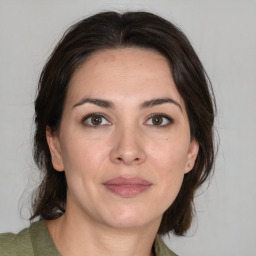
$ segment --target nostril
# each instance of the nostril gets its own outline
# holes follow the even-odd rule
[[[123,161],[124,159],[121,157],[117,157],[118,162],[119,161]],[[135,157],[134,162],[136,162],[140,161],[140,158],[136,158]]]

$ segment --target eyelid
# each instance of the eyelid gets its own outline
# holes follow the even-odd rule
[[[112,122],[108,120],[111,119],[104,114],[100,113],[90,113],[88,114],[82,118],[81,122],[86,126],[89,127],[95,128],[99,128],[104,126],[108,126],[112,125]],[[86,124],[86,122],[85,121],[90,118],[94,116],[98,116],[106,120],[109,124],[98,125],[94,125]]]
[[[144,124],[150,120],[151,118],[159,116],[160,117],[164,118],[168,120],[168,123],[163,125],[152,125],[154,124],[150,125],[152,124],[148,125],[148,124],[145,125],[152,126],[155,128],[163,128],[167,127],[173,123],[174,121],[172,117],[166,114],[162,113],[155,113],[153,114],[152,114],[149,116]]]
[[[113,124],[111,121],[109,121],[110,118],[106,115],[105,114],[96,112],[97,113],[92,112],[94,113],[90,113],[83,117],[81,121],[85,126],[95,128],[100,128],[105,126],[109,126]],[[167,127],[173,123],[174,121],[172,117],[166,114],[162,113],[153,113],[155,114],[151,114],[147,119],[146,122],[143,123],[146,125],[151,126],[155,128],[163,128]],[[86,123],[85,121],[94,116],[98,116],[104,119],[108,122],[108,124],[92,125]],[[162,125],[146,124],[149,120],[153,118],[154,117],[160,117],[164,118],[169,122],[166,124]]]

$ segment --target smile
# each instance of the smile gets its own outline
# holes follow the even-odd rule
[[[138,177],[130,178],[119,177],[112,179],[102,184],[106,187],[106,189],[113,193],[125,198],[134,197],[144,192],[150,188],[152,184],[152,183]]]

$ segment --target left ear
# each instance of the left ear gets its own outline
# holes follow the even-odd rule
[[[55,170],[60,172],[64,171],[64,165],[62,156],[61,151],[59,139],[57,135],[57,134],[52,132],[49,126],[47,126],[46,129],[46,137],[47,141],[51,156],[52,164]]]
[[[199,149],[199,144],[197,140],[193,139],[194,140],[191,140],[189,148],[187,155],[187,157],[185,169],[185,173],[187,173],[193,169],[198,153]]]

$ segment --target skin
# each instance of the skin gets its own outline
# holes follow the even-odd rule
[[[46,133],[49,148],[51,152],[53,165],[56,171],[65,171],[68,185],[66,213],[57,220],[46,222],[47,226],[55,244],[62,255],[152,255],[151,248],[163,214],[175,199],[180,189],[185,174],[192,169],[198,152],[198,142],[190,139],[190,129],[184,102],[177,90],[167,61],[164,57],[155,51],[133,48],[123,48],[125,49],[106,50],[95,53],[77,70],[70,82],[61,123],[58,133],[52,133],[48,127]],[[103,183],[113,178],[120,177],[139,177],[148,181],[152,184],[149,189],[133,197],[126,198],[113,193],[106,188]],[[83,98],[91,99],[95,98],[112,102],[112,107],[99,106],[93,103],[84,103]],[[141,104],[156,98],[168,98],[174,101],[157,104],[141,108]],[[101,113],[101,122],[99,119],[85,118],[92,113]],[[171,121],[163,116],[154,116],[160,113],[170,117]],[[97,125],[93,125],[92,121],[98,121]]]

